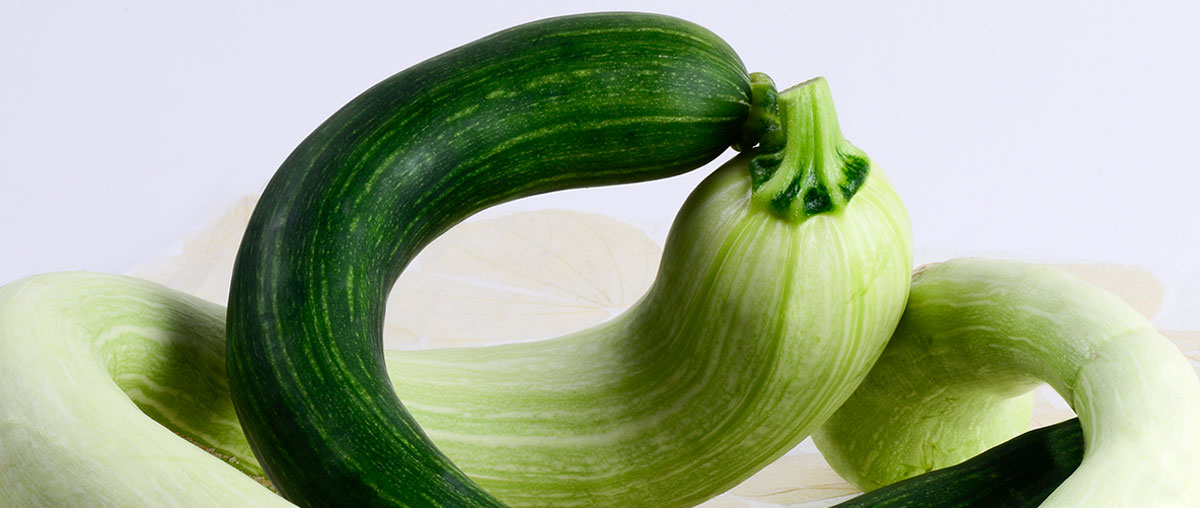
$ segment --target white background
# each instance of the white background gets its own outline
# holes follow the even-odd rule
[[[957,2],[927,3],[803,1],[699,3],[692,1],[482,3],[404,2],[243,5],[239,2],[205,1],[182,6],[167,2],[46,3],[3,1],[0,19],[0,284],[40,272],[67,270],[125,271],[202,224],[242,194],[256,194],[294,146],[333,111],[373,83],[424,59],[506,27],[549,16],[596,10],[641,10],[671,14],[702,24],[729,41],[752,71],[768,72],[782,88],[822,74],[830,81],[845,134],[887,171],[909,207],[917,246],[960,253],[1054,260],[1113,261],[1151,266],[1168,278],[1200,280],[1200,202],[1198,198],[1200,129],[1200,2]],[[560,207],[597,211],[645,225],[657,236],[706,169],[669,180],[632,186],[573,191],[520,202],[505,208]]]

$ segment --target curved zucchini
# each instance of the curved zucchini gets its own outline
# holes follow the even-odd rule
[[[835,508],[1037,508],[1079,465],[1083,456],[1083,435],[1079,420],[1075,418],[1050,426],[1027,432],[957,465],[933,471],[877,489],[839,504]]]
[[[225,372],[224,307],[133,277],[76,272],[35,275],[0,287],[0,372],[4,387],[0,395],[0,506],[28,508],[225,507],[289,508],[294,506],[260,484],[263,474],[244,438],[229,397]]]
[[[868,491],[924,472],[954,464],[1020,432],[988,424],[993,421],[1018,422],[1026,429],[1029,422],[1025,394],[1042,382],[1050,384],[1079,415],[1087,447],[1081,465],[1045,500],[1043,507],[1193,507],[1200,499],[1200,435],[1200,381],[1185,356],[1147,320],[1118,297],[1050,266],[982,259],[957,259],[921,268],[914,274],[910,297],[902,320],[885,351],[857,391],[814,436],[814,441],[831,466],[845,479]]]
[[[751,108],[749,78],[736,54],[712,32],[678,19],[647,14],[611,13],[547,19],[506,30],[423,62],[376,85],[339,110],[296,149],[274,176],[255,210],[237,256],[229,301],[228,364],[232,397],[250,443],[273,482],[286,497],[303,506],[496,506],[500,503],[469,480],[429,441],[393,392],[383,363],[381,332],[384,300],[394,280],[421,247],[452,225],[486,207],[523,196],[567,188],[637,181],[668,176],[702,166],[739,140]]]

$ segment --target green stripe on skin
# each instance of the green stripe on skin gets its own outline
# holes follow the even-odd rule
[[[948,466],[1008,438],[1027,427],[1025,392],[1042,381],[1050,384],[1079,415],[1086,440],[1083,464],[1045,501],[1045,507],[1184,507],[1200,499],[1200,485],[1194,474],[1200,467],[1200,383],[1185,357],[1143,317],[1117,297],[1056,269],[1024,263],[963,259],[922,268],[915,276],[909,302],[897,332],[866,381],[813,438],[831,465],[848,480],[866,491],[928,470]]]

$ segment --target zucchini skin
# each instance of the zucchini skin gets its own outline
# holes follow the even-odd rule
[[[252,448],[281,494],[301,506],[501,506],[460,471],[429,441],[393,391],[384,366],[381,331],[385,298],[398,275],[423,246],[457,222],[488,206],[545,191],[663,178],[702,166],[737,141],[750,109],[749,78],[739,58],[722,40],[699,26],[670,17],[630,13],[605,13],[551,18],[506,30],[433,58],[382,81],[343,107],[297,147],[271,180],[251,218],[235,263],[228,309],[228,368],[233,401]]]
[[[1079,419],[1075,418],[1057,424],[1027,432],[992,448],[960,464],[920,475],[873,491],[839,504],[833,508],[1037,508],[1069,476],[1077,469],[1083,458],[1084,439]]]

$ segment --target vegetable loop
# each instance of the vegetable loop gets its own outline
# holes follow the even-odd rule
[[[921,268],[915,275],[904,317],[883,355],[860,387],[814,437],[818,447],[841,476],[866,490],[957,463],[1029,427],[1030,390],[1045,381],[1078,413],[1086,443],[1081,466],[1047,498],[1043,507],[1186,507],[1200,503],[1200,433],[1200,381],[1185,357],[1142,316],[1112,294],[1051,267],[993,260],[961,259]]]

